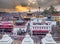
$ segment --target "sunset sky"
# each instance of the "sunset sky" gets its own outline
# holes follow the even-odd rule
[[[60,7],[60,0],[0,0],[0,8],[13,8],[17,5],[23,5],[21,4],[25,5],[24,4],[27,6],[30,2],[30,6],[32,7],[36,7],[40,6],[43,7],[47,7],[51,5],[55,5],[53,6],[59,5]]]

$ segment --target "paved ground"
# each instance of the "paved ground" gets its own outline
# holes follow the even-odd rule
[[[15,44],[21,44],[21,41],[17,40],[19,41],[16,40],[12,43]],[[35,41],[35,44],[39,44],[40,44],[39,40],[37,43]],[[60,41],[57,41],[57,44],[60,44]]]

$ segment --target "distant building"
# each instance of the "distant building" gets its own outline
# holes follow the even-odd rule
[[[45,34],[49,32],[49,31],[53,32],[52,31],[53,24],[55,26],[56,25],[56,21],[49,21],[45,19],[36,18],[34,19],[30,22],[30,29],[32,34]]]
[[[60,14],[51,14],[51,17],[56,21],[60,21]]]

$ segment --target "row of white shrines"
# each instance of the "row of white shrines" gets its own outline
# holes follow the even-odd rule
[[[50,33],[48,33],[48,35],[47,33],[45,37],[41,39],[41,43],[39,44],[56,44],[56,41],[55,41]],[[0,38],[0,44],[12,44],[14,40],[8,35],[6,34],[4,34],[2,38],[1,40]],[[31,38],[29,34],[26,34],[24,39],[23,39],[21,44],[35,44],[33,39]]]

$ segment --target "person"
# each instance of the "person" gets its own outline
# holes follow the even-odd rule
[[[23,28],[22,33],[23,36],[25,34],[25,30]]]
[[[18,35],[21,35],[22,34],[22,30],[20,28],[17,32]]]

